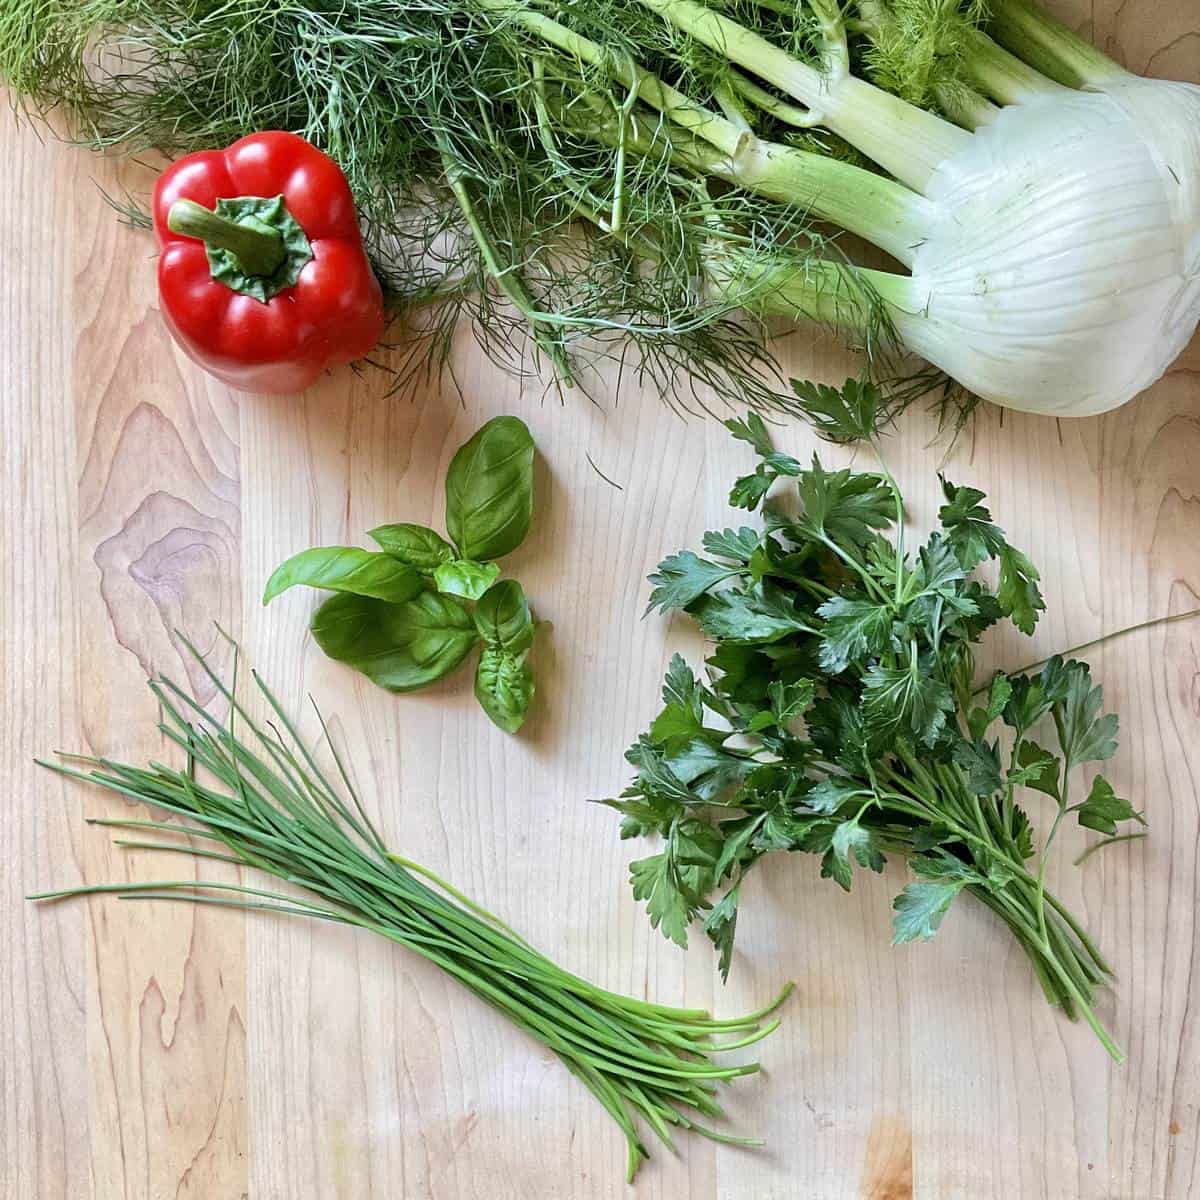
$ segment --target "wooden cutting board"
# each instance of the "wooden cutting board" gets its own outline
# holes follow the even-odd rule
[[[622,751],[652,713],[668,656],[695,643],[659,616],[643,619],[648,570],[729,516],[724,494],[747,458],[714,421],[674,416],[651,394],[551,397],[497,373],[463,331],[453,362],[466,396],[430,386],[412,402],[386,398],[382,379],[342,373],[299,399],[238,398],[198,373],[172,346],[157,315],[151,240],[120,227],[96,190],[146,189],[149,172],[55,143],[0,114],[0,336],[0,677],[3,681],[0,849],[0,1194],[7,1200],[326,1200],[552,1200],[624,1196],[622,1139],[595,1102],[554,1060],[425,964],[367,936],[285,920],[107,899],[36,909],[21,896],[52,884],[176,875],[188,860],[127,857],[82,817],[124,814],[130,807],[38,773],[32,755],[61,747],[142,759],[159,752],[145,672],[185,672],[173,629],[211,646],[213,619],[228,627],[289,705],[313,692],[339,723],[361,786],[391,842],[488,904],[559,961],[611,988],[733,1014],[761,1004],[789,977],[799,984],[782,1029],[761,1049],[766,1072],[729,1093],[733,1121],[770,1141],[760,1153],[685,1140],[677,1157],[657,1152],[637,1184],[642,1200],[819,1200],[941,1198],[1181,1200],[1200,1194],[1200,624],[1182,623],[1122,638],[1090,655],[1123,729],[1112,782],[1148,811],[1152,838],[1069,867],[1083,839],[1066,836],[1051,874],[1115,960],[1121,989],[1103,1008],[1130,1060],[1114,1069],[1089,1034],[1049,1012],[1021,954],[978,906],[957,905],[933,944],[889,948],[889,901],[904,879],[899,865],[844,897],[801,858],[771,862],[745,895],[733,981],[721,988],[706,945],[681,954],[651,931],[624,882],[634,847],[618,841],[613,814],[586,802],[623,786]],[[1200,343],[1151,394],[1107,418],[1065,424],[990,411],[949,451],[920,414],[909,415],[887,449],[919,522],[935,513],[937,468],[988,491],[998,520],[1042,568],[1050,608],[1033,643],[1001,639],[994,659],[1010,667],[1200,601]],[[321,656],[305,632],[314,597],[295,592],[264,611],[257,601],[272,566],[309,544],[362,541],[362,531],[387,520],[441,521],[440,482],[453,449],[484,420],[505,411],[526,419],[540,448],[535,533],[510,563],[554,631],[539,652],[537,714],[518,740],[485,722],[464,678],[397,700]],[[1136,71],[1200,81],[1200,18],[1193,0],[1064,0],[1054,7]],[[840,380],[852,360],[807,330],[786,346],[792,373]],[[780,441],[807,456],[815,441],[793,425]]]

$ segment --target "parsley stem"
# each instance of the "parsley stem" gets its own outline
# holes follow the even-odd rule
[[[901,605],[904,591],[905,573],[904,563],[905,555],[905,518],[902,494],[896,481],[887,465],[879,438],[874,436],[869,441],[874,451],[881,470],[893,494],[896,513],[895,579],[894,602],[897,608]]]
[[[817,539],[846,564],[854,569],[869,591],[873,593],[878,600],[888,603],[888,597],[862,563],[857,558],[841,548],[837,543],[822,532]]]
[[[1050,850],[1059,828],[1063,817],[1067,811],[1067,802],[1068,782],[1064,773],[1058,810],[1042,848],[1037,876],[1037,912],[1039,927],[1044,938],[1045,934],[1045,894],[1044,881]]]
[[[1102,635],[1049,656],[1033,661],[1014,670],[1004,672],[1010,676],[1020,676],[1043,666],[1055,657],[1068,658],[1128,635],[1165,625],[1188,620],[1200,615],[1200,606],[1180,613],[1170,614],[1146,620]],[[991,679],[972,689],[971,696],[977,695],[987,690],[991,683]]]
[[[1073,865],[1079,866],[1087,860],[1096,852],[1104,847],[1123,842],[1139,840],[1149,836],[1144,832],[1134,832],[1104,838],[1088,847],[1075,859]]]
[[[1089,1001],[1055,954],[1046,936],[1034,929],[1013,902],[1003,892],[993,893],[1019,923],[1036,938],[1038,946],[1045,956],[1045,961],[1060,981],[1077,1006],[1079,1011],[1115,1062],[1122,1063],[1125,1057],[1095,1013]]]

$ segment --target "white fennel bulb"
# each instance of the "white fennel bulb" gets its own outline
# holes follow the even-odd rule
[[[806,108],[803,113],[781,106],[757,84],[741,92],[793,124],[822,126],[873,160],[886,176],[765,145],[713,114],[685,113],[691,127],[719,149],[732,145],[724,178],[797,206],[873,242],[910,270],[908,275],[852,267],[832,259],[803,265],[725,262],[737,252],[719,248],[724,295],[756,288],[755,307],[765,313],[808,316],[847,328],[871,351],[890,334],[977,396],[1018,410],[1083,417],[1118,408],[1159,379],[1188,344],[1200,321],[1200,86],[1132,76],[1028,0],[853,0],[857,31],[865,29],[872,44],[863,61],[894,83],[914,80],[912,62],[926,43],[963,68],[934,98],[944,117],[856,77],[841,0],[805,0],[823,29],[825,50],[820,73],[716,10],[715,0],[641,0],[678,28]]]
[[[908,299],[895,309],[896,326],[907,345],[981,397],[1015,409],[1081,417],[1118,407],[1154,383],[1184,349],[1200,321],[1200,86],[1127,77],[1099,92],[1061,92],[1001,109],[996,118],[976,131],[965,149],[942,162],[923,191],[935,208],[926,239],[914,252]]]

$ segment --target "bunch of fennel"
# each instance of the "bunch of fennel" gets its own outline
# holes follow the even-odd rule
[[[761,335],[779,319],[813,318],[847,332],[900,403],[947,375],[968,393],[1019,409],[1075,416],[1111,410],[1154,382],[1188,343],[1200,318],[1200,87],[1132,76],[1027,0],[394,0],[294,1],[284,6],[234,0],[14,0],[0,19],[0,75],[45,106],[66,105],[79,136],[93,144],[187,150],[272,125],[301,131],[340,160],[358,194],[380,271],[402,301],[422,303],[432,356],[445,355],[453,322],[465,309],[499,362],[525,367],[523,331],[565,380],[578,375],[580,344],[607,346],[684,402],[700,383],[730,399],[804,407],[762,373],[772,365]],[[838,229],[875,244],[908,272],[855,266]],[[945,375],[903,366],[903,350],[916,352]]]
[[[185,643],[230,711],[227,724],[165,677],[149,684],[161,707],[160,732],[187,755],[185,769],[154,763],[142,768],[105,759],[63,755],[65,765],[43,761],[43,766],[152,806],[177,820],[98,819],[93,824],[136,832],[116,844],[130,849],[174,852],[255,869],[290,885],[287,893],[253,885],[191,879],[84,886],[30,896],[39,902],[109,892],[125,899],[172,900],[317,918],[376,933],[425,957],[555,1053],[598,1099],[627,1138],[629,1180],[648,1153],[636,1122],[643,1121],[671,1148],[671,1125],[726,1143],[761,1144],[709,1129],[695,1117],[723,1117],[715,1085],[758,1070],[758,1063],[718,1066],[709,1055],[755,1043],[779,1026],[766,1020],[791,989],[758,1014],[716,1021],[703,1010],[672,1008],[605,991],[556,966],[490,913],[420,865],[390,852],[355,793],[342,760],[322,724],[336,771],[353,805],[348,805],[267,686],[254,675],[274,719],[258,724],[236,696],[236,654],[232,689],[227,687],[190,643]]]

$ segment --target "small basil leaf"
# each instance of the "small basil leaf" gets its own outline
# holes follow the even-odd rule
[[[470,600],[478,600],[494,582],[500,573],[500,567],[493,563],[478,563],[467,560],[455,560],[439,565],[432,573],[438,592],[463,597]]]
[[[424,573],[431,573],[438,565],[451,561],[456,557],[454,549],[449,543],[432,529],[417,524],[399,523],[380,526],[368,532],[368,536],[377,542],[384,552]]]
[[[500,416],[488,422],[458,450],[450,464],[446,480],[446,524],[462,558],[486,562],[509,554],[524,540],[532,520],[534,443],[526,425],[516,417]]]
[[[419,689],[444,676],[461,663],[478,639],[470,614],[459,600],[426,590],[414,598],[398,605],[356,595],[337,595],[325,601],[315,613],[310,625],[316,641],[327,656],[351,665],[388,690],[402,693]]]
[[[498,646],[484,646],[477,667],[475,681],[475,696],[492,722],[508,733],[516,733],[524,722],[534,691],[534,684],[526,653],[512,654]]]
[[[290,558],[276,568],[267,583],[263,599],[264,605],[291,587],[303,585],[396,603],[407,601],[420,592],[422,585],[419,575],[412,567],[389,556],[355,547],[318,547],[300,553]]]
[[[528,649],[533,639],[534,626],[526,596],[520,584],[514,580],[504,580],[495,584],[480,598],[474,613],[475,625],[480,635],[489,646],[497,646],[513,654],[518,654]]]

